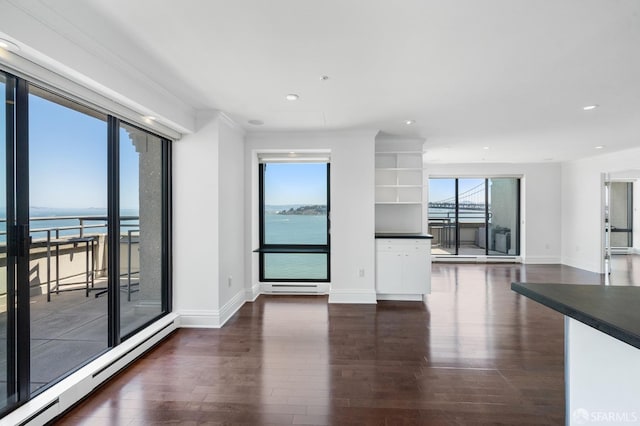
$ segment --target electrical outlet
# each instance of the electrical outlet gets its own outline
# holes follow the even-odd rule
[[[365,275],[365,271],[362,267],[360,270],[359,268],[359,277],[364,277]]]
[[[232,282],[233,278],[234,277],[230,276],[228,278],[228,287],[231,287],[232,286]]]

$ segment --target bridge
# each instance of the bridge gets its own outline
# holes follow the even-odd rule
[[[458,194],[458,201],[457,205],[459,210],[472,211],[485,211],[485,185],[483,181],[482,183]],[[456,206],[456,197],[454,196],[445,199],[434,201],[428,201],[428,207],[440,209],[455,210]]]

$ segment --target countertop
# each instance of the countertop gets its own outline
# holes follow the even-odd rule
[[[402,239],[433,239],[433,236],[429,234],[420,234],[400,233],[376,233],[374,238],[379,238]]]
[[[617,339],[640,349],[640,287],[566,284],[512,283],[511,289],[565,315],[582,322]]]

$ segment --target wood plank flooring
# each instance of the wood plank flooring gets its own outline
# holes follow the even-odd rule
[[[433,264],[433,290],[426,305],[418,302],[381,302],[376,305],[328,305],[324,296],[260,296],[256,302],[247,304],[221,329],[181,329],[56,423],[63,425],[112,425],[197,424],[220,425],[349,425],[564,424],[563,316],[509,290],[511,281],[581,283],[600,284],[601,276],[561,265],[540,266],[455,264]]]

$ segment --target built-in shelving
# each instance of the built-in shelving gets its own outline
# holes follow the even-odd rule
[[[376,153],[376,203],[381,204],[393,204],[422,203],[423,183],[422,152],[418,151],[382,151]]]
[[[388,139],[376,145],[375,164],[376,232],[420,233],[424,231],[423,226],[424,203],[426,198],[424,180],[422,141],[392,140]]]

